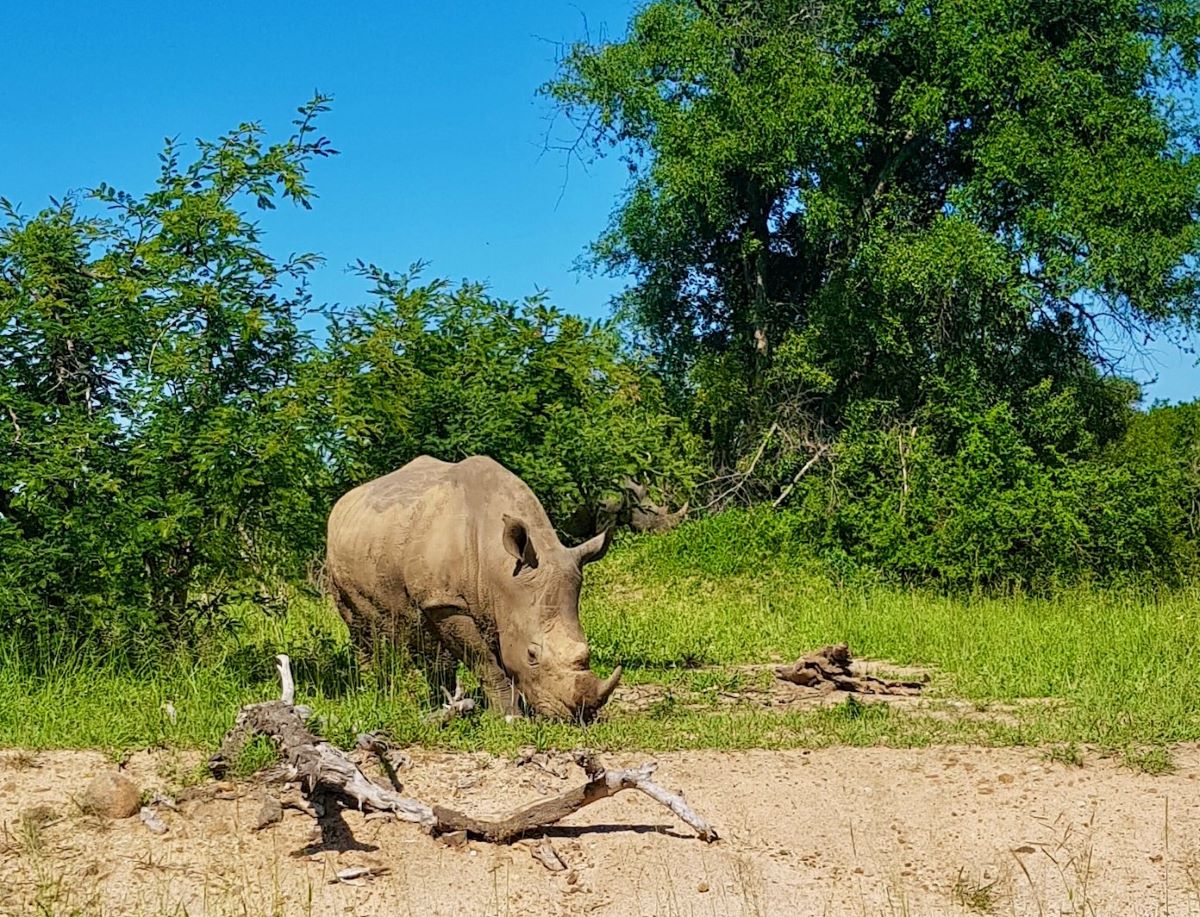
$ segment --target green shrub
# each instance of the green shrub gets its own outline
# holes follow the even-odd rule
[[[519,304],[493,299],[477,284],[453,288],[441,280],[419,285],[412,276],[393,276],[374,267],[360,267],[373,284],[377,302],[334,320],[324,356],[324,390],[341,443],[335,457],[338,476],[346,487],[397,468],[424,453],[452,462],[474,454],[488,454],[522,477],[539,496],[553,520],[562,525],[580,506],[594,505],[627,475],[643,480],[659,492],[684,500],[701,473],[699,442],[667,410],[661,385],[649,368],[626,352],[613,324],[583,320],[552,307],[540,295]]]
[[[135,651],[144,644],[137,636],[166,629],[178,637],[233,593],[258,594],[258,588],[296,570],[319,541],[325,471],[318,447],[323,433],[310,425],[300,371],[312,345],[298,324],[309,304],[301,281],[316,260],[309,255],[278,262],[261,249],[258,227],[238,208],[249,200],[268,208],[278,196],[306,205],[311,194],[305,178],[310,160],[333,152],[311,130],[326,101],[319,96],[303,108],[294,135],[268,146],[258,125],[244,125],[214,143],[200,142],[196,161],[182,165],[177,147],[167,146],[156,186],[140,198],[103,185],[80,200],[67,200],[27,220],[4,203],[0,254],[0,629],[82,636],[100,630]]]
[[[494,300],[476,286],[422,285],[361,264],[377,302],[331,318],[323,348],[303,325],[313,310],[304,279],[318,259],[305,254],[280,262],[263,249],[258,227],[243,210],[272,207],[277,196],[309,206],[309,163],[334,152],[313,127],[327,100],[320,96],[301,109],[293,136],[268,146],[258,125],[244,125],[213,143],[200,141],[193,163],[168,144],[158,182],[140,197],[105,186],[26,218],[0,199],[0,632],[17,633],[34,645],[63,647],[98,636],[136,653],[157,648],[165,634],[179,644],[202,639],[209,621],[234,627],[246,603],[278,607],[293,600],[321,552],[327,509],[344,489],[426,453],[450,460],[486,452],[525,478],[559,523],[630,475],[683,499],[700,474],[699,444],[666,409],[662,387],[650,367],[629,355],[614,326],[562,314],[538,296],[520,305]]]
[[[912,581],[936,582],[952,587],[1048,587],[1056,583],[1152,576],[1167,582],[1181,582],[1200,571],[1197,534],[1200,502],[1197,405],[1157,409],[1131,417],[1126,434],[1104,448],[1088,448],[1076,424],[1034,424],[1043,437],[1034,438],[1009,405],[999,404],[979,413],[948,420],[929,410],[911,424],[882,426],[869,410],[860,411],[838,440],[828,469],[804,481],[790,519],[810,533],[814,548],[826,556]],[[1055,428],[1063,435],[1057,441],[1043,434]]]

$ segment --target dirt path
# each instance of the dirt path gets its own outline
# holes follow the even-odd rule
[[[94,774],[113,765],[93,752],[0,753],[0,913],[99,914],[379,915],[590,914],[817,915],[882,914],[1153,915],[1200,914],[1200,749],[1186,746],[1175,751],[1176,773],[1154,778],[1092,756],[1082,768],[1045,761],[1035,750],[947,748],[917,750],[833,749],[809,752],[677,753],[658,757],[663,785],[685,788],[689,801],[723,831],[723,841],[707,847],[646,798],[632,792],[588,807],[551,833],[552,843],[570,869],[554,874],[532,858],[526,845],[444,847],[409,825],[348,814],[321,838],[308,817],[290,810],[276,827],[254,832],[262,791],[247,785],[209,785],[164,817],[169,832],[156,837],[137,818],[110,823],[80,814],[70,800]],[[580,780],[570,767],[564,780],[537,767],[489,757],[420,754],[401,774],[407,793],[473,811],[501,810]],[[147,789],[167,784],[179,761],[142,754],[126,770]],[[387,872],[352,885],[336,881],[335,872],[350,866],[384,868]],[[38,829],[31,808],[49,806],[63,815]]]

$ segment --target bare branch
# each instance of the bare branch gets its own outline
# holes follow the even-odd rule
[[[822,457],[828,449],[828,444],[822,444],[817,451],[796,474],[788,485],[787,484],[773,503],[773,508],[777,508],[788,498],[795,487],[802,478]]]
[[[294,697],[294,687],[287,655],[277,656],[284,700],[244,706],[209,764],[214,774],[222,775],[247,741],[254,735],[267,735],[277,743],[289,775],[300,782],[301,791],[311,803],[313,795],[335,795],[352,801],[359,809],[390,813],[405,821],[415,822],[430,833],[445,834],[460,831],[493,842],[508,842],[554,823],[585,806],[625,790],[637,790],[666,806],[708,843],[719,839],[715,829],[691,809],[681,795],[673,794],[650,780],[657,765],[652,761],[624,770],[606,770],[593,756],[580,752],[576,759],[589,778],[586,784],[548,799],[542,800],[498,818],[479,818],[441,806],[431,806],[375,784],[343,753],[309,731],[299,709],[287,700]]]

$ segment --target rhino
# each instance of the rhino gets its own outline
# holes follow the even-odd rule
[[[459,660],[477,675],[489,704],[509,716],[529,712],[552,718],[590,721],[611,696],[621,677],[620,665],[603,681],[589,669],[589,648],[578,617],[583,566],[604,556],[612,539],[610,529],[573,548],[562,545],[538,498],[521,479],[488,456],[475,456],[452,464],[422,455],[395,471],[353,489],[338,500],[328,519],[327,574],[333,598],[359,651],[372,653],[381,639],[408,649],[414,660],[424,662],[437,683],[443,684]]]
[[[621,526],[637,533],[662,533],[672,530],[687,518],[690,507],[686,502],[681,509],[672,512],[665,506],[656,504],[649,499],[648,487],[626,476],[621,482],[617,492],[593,504],[583,504],[565,521],[564,530],[574,537],[587,537],[597,533],[608,527]]]

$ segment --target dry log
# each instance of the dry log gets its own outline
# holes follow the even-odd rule
[[[470,816],[442,806],[434,806],[433,811],[438,823],[447,830],[463,830],[481,839],[503,843],[521,837],[541,827],[553,824],[587,805],[625,790],[639,790],[669,808],[683,821],[694,829],[701,839],[710,842],[719,839],[715,829],[691,809],[681,795],[669,793],[650,779],[658,765],[651,761],[632,769],[606,770],[593,756],[581,755],[576,759],[589,778],[585,784],[544,800],[530,804],[500,818],[482,818]]]
[[[390,813],[401,819],[419,824],[425,830],[436,835],[462,832],[492,842],[508,842],[555,823],[588,804],[629,789],[638,790],[670,809],[707,843],[719,839],[715,829],[690,808],[681,795],[672,794],[651,780],[657,765],[651,761],[630,769],[607,770],[592,756],[580,752],[575,759],[589,777],[584,785],[519,809],[498,819],[473,817],[443,806],[431,806],[374,784],[342,752],[310,732],[294,702],[294,684],[287,655],[276,656],[283,689],[283,700],[244,706],[208,766],[220,778],[248,740],[258,734],[270,736],[278,746],[291,780],[298,781],[306,799],[323,794],[351,799],[359,810]]]
[[[867,674],[855,673],[852,668],[853,661],[848,647],[845,643],[829,646],[803,657],[789,665],[776,667],[775,672],[778,678],[800,686],[828,692],[839,691],[867,694],[910,695],[920,694],[925,685],[919,681],[889,681]]]
[[[437,823],[431,808],[418,801],[380,787],[371,781],[339,750],[311,733],[295,707],[287,700],[246,705],[238,712],[234,727],[225,735],[218,752],[209,762],[211,772],[220,778],[249,738],[259,734],[271,737],[276,743],[293,780],[299,780],[304,797],[311,799],[315,794],[328,793],[353,799],[359,808],[391,813],[404,820],[417,823],[427,830],[435,830]],[[289,699],[295,697],[289,658],[282,654],[277,657],[277,664],[284,687],[283,696]]]

